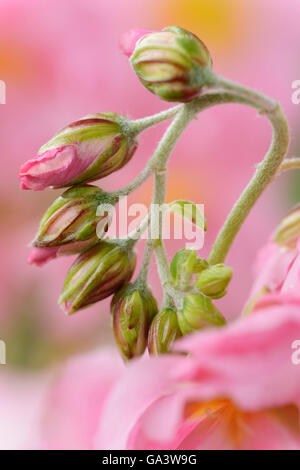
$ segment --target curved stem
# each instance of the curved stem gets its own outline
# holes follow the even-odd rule
[[[129,122],[130,131],[136,135],[146,129],[175,116],[180,109],[184,106],[180,104],[156,114],[139,119],[135,120]]]
[[[271,145],[264,159],[259,165],[253,177],[233,207],[218,235],[214,243],[209,256],[209,262],[212,264],[223,262],[240,228],[256,201],[272,180],[287,151],[289,140],[289,131],[286,119],[279,105],[271,111],[262,109],[269,119],[273,127],[273,133]],[[253,106],[260,109],[260,101],[256,103],[256,94],[253,95]],[[247,92],[248,99],[252,99],[251,93]]]
[[[143,259],[140,271],[137,278],[136,282],[140,283],[141,286],[145,286],[147,285],[147,281],[149,269],[154,249],[153,245],[147,240],[144,252]]]
[[[129,184],[118,190],[111,193],[110,194],[112,197],[119,198],[125,197],[134,191],[140,186],[149,178],[153,171],[148,165],[137,175],[137,177],[133,180],[129,183]]]

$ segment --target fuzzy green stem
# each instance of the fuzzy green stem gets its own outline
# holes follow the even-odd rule
[[[277,175],[278,175],[289,170],[300,169],[300,158],[288,158],[282,162],[278,170]]]
[[[183,105],[180,104],[156,114],[139,119],[131,121],[129,123],[130,130],[132,134],[136,135],[145,130],[159,123],[169,119],[173,117],[182,109]]]
[[[136,281],[142,285],[142,286],[146,286],[147,284],[147,280],[151,261],[154,249],[154,247],[152,243],[147,240],[144,252],[141,268]]]
[[[269,100],[263,95],[248,89],[243,89],[242,96],[236,95],[240,99],[258,109],[267,116],[271,123],[273,128],[273,133],[271,145],[265,157],[258,167],[253,177],[230,212],[214,243],[209,256],[209,263],[214,264],[219,263],[224,261],[235,238],[243,223],[257,200],[272,180],[278,169],[287,151],[289,140],[289,131],[287,122],[279,104],[274,105],[274,100]],[[240,94],[241,87],[237,85],[236,90]],[[229,88],[234,89],[232,82]]]

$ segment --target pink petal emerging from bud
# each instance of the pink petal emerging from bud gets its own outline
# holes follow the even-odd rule
[[[135,47],[136,44],[139,39],[147,34],[154,32],[154,31],[143,29],[133,29],[128,31],[123,34],[120,40],[120,47],[124,54],[128,57],[130,57],[134,51]]]
[[[88,159],[78,158],[77,149],[75,145],[68,145],[64,146],[48,150],[37,157],[26,162],[20,169],[20,174],[19,172],[21,187],[23,189],[42,190],[50,186],[58,186],[62,185],[67,181],[71,181],[85,169],[91,161]]]
[[[33,248],[28,257],[28,263],[31,264],[35,264],[35,265],[40,267],[47,263],[49,261],[55,258],[56,258],[59,247],[51,247],[49,248]]]

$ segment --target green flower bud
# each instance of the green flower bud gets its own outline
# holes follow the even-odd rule
[[[72,314],[77,311],[108,297],[122,287],[125,283],[129,282],[135,268],[136,256],[134,252],[124,247],[120,242],[101,241],[91,248],[83,252],[75,261],[69,270],[67,274],[59,300],[59,302],[67,314]]]
[[[171,263],[170,268],[172,278],[176,286],[181,290],[187,290],[191,282],[194,273],[199,272],[207,267],[208,263],[204,260],[200,258],[197,258],[197,254],[196,250],[188,249],[182,249],[176,253]]]
[[[164,353],[168,353],[170,347],[175,340],[181,336],[181,332],[178,323],[176,311],[169,308],[165,308],[160,311],[155,317],[152,322],[148,337],[148,349],[151,354],[156,355]]]
[[[178,313],[178,320],[179,326],[183,335],[191,333],[199,329],[216,326],[221,326],[225,324],[225,320],[223,316],[208,298],[200,294],[189,294],[185,296],[182,309]]]
[[[41,220],[39,229],[35,239],[32,244],[35,248],[43,248],[70,245],[80,242],[103,236],[108,229],[109,221],[109,213],[104,211],[100,216],[96,215],[98,206],[102,204],[113,204],[107,193],[103,192],[100,188],[86,185],[73,187],[65,192],[58,198],[54,202],[46,212]],[[101,224],[101,230],[98,228]],[[97,223],[98,229],[96,233]]]
[[[200,292],[209,297],[216,299],[223,297],[226,293],[226,288],[230,281],[232,277],[233,272],[231,268],[222,264],[215,264],[217,265],[210,266],[198,274],[195,282],[195,286]]]
[[[136,284],[128,284],[114,295],[111,305],[111,309],[113,317],[113,328],[116,342],[124,359],[128,360],[134,357],[142,355],[145,350],[147,343],[148,332],[152,319],[156,315],[158,310],[156,301],[150,290],[145,287],[141,288]]]
[[[273,241],[278,244],[286,247],[291,249],[295,249],[297,244],[297,240],[299,239],[300,235],[300,205],[297,205],[293,210],[284,217],[277,228],[273,237]]]
[[[137,42],[133,53],[131,56],[130,61],[138,77],[143,85],[151,92],[155,94],[164,100],[169,101],[187,102],[196,97],[202,90],[206,83],[206,74],[211,68],[212,62],[209,52],[203,42],[196,36],[192,33],[180,27],[173,26],[162,29],[162,31],[150,32],[141,37]]]

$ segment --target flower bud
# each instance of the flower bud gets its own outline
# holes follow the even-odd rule
[[[166,101],[176,101],[187,102],[194,98],[201,93],[203,87],[206,83],[206,76],[208,71],[210,71],[212,63],[209,52],[203,42],[196,36],[192,33],[180,27],[172,26],[156,32],[145,32],[143,35],[143,30],[133,31],[126,34],[123,41],[123,47],[128,55],[133,50],[130,61],[138,77],[143,85],[150,91]]]
[[[284,217],[277,228],[273,237],[273,241],[278,244],[286,247],[290,249],[296,249],[297,242],[300,236],[300,205],[297,205],[293,210]]]
[[[178,313],[178,320],[179,326],[183,335],[190,333],[202,328],[206,328],[216,326],[221,326],[225,324],[225,320],[223,316],[208,298],[200,294],[189,294],[185,296],[182,309]]]
[[[176,311],[169,308],[165,308],[160,311],[155,317],[152,322],[148,337],[148,349],[151,354],[156,355],[164,353],[168,353],[170,347],[175,340],[181,336],[181,332],[178,323]]]
[[[195,282],[195,286],[200,292],[209,297],[216,299],[223,297],[226,293],[226,288],[230,281],[232,277],[233,272],[231,267],[226,266],[223,264],[215,264],[217,265],[210,266],[198,274]]]
[[[203,259],[197,258],[197,254],[196,250],[188,249],[182,249],[176,253],[171,263],[170,268],[172,278],[177,287],[181,290],[186,290],[189,286],[191,282],[193,276],[196,272],[200,272],[201,270],[206,268],[209,264]]]
[[[84,182],[92,181],[102,178],[123,167],[131,158],[136,148],[136,143],[133,137],[129,134],[126,123],[126,117],[112,113],[91,114],[71,124],[59,132],[46,144],[40,150],[36,157],[26,162],[20,169],[19,175],[22,189],[42,190],[50,186],[56,188],[69,186]]]
[[[116,342],[124,358],[128,360],[134,357],[142,355],[145,350],[147,343],[148,332],[152,319],[156,315],[158,310],[156,301],[149,289],[145,288],[139,288],[137,284],[128,284],[115,294],[112,301],[111,308],[113,319],[113,328]]]
[[[83,252],[75,261],[69,270],[67,274],[59,300],[59,302],[67,314],[71,314],[105,298],[108,297],[122,287],[125,283],[129,281],[135,268],[136,256],[134,252],[128,249],[119,242],[101,241],[91,248]]]
[[[66,245],[49,247],[43,248],[33,248],[30,253],[27,260],[29,264],[34,264],[39,267],[58,257],[72,255],[80,253],[93,246],[99,241],[97,237],[88,240],[74,243]]]
[[[63,246],[69,245],[93,239],[100,238],[104,235],[108,228],[110,216],[109,211],[102,211],[102,214],[97,216],[97,209],[99,205],[107,204],[112,202],[108,194],[103,192],[100,188],[86,185],[87,186],[76,186],[66,191],[58,198],[54,202],[46,212],[41,221],[40,226],[35,239],[32,243],[34,247],[41,248]],[[101,222],[101,235],[99,229],[99,222]],[[96,234],[97,224],[98,229]]]

